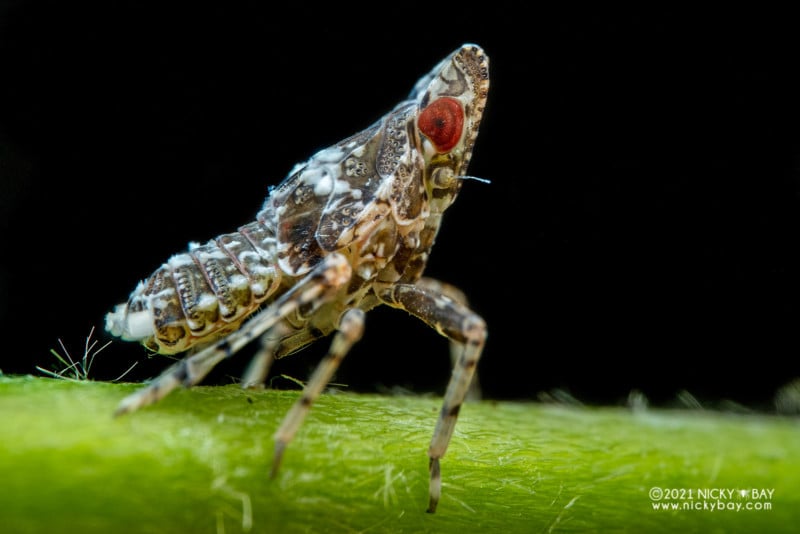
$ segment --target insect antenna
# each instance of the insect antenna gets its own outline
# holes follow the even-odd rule
[[[491,180],[479,177],[467,175],[461,175],[459,176],[455,176],[456,179],[469,180],[474,180],[483,183],[487,184],[491,184]]]

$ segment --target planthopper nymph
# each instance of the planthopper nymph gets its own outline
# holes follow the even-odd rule
[[[486,102],[489,84],[488,58],[479,46],[467,43],[448,56],[417,82],[408,98],[368,128],[316,154],[295,168],[271,191],[254,221],[171,257],[106,317],[106,331],[123,339],[138,341],[159,354],[188,353],[147,386],[122,400],[116,414],[128,413],[157,401],[177,387],[197,384],[221,361],[259,337],[261,345],[243,379],[244,387],[262,384],[272,361],[297,351],[316,340],[332,335],[329,349],[275,435],[274,477],[284,452],[311,407],[351,347],[362,337],[365,313],[381,304],[407,311],[449,339],[457,356],[428,452],[430,471],[429,512],[435,512],[441,493],[440,460],[444,455],[487,337],[485,321],[469,308],[463,295],[457,288],[423,275],[445,210],[453,203],[467,176],[467,169]]]

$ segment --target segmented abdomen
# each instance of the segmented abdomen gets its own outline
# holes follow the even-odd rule
[[[240,227],[237,232],[223,235],[202,245],[192,244],[187,252],[174,255],[134,291],[126,305],[119,306],[107,318],[107,327],[115,335],[140,341],[150,348],[162,353],[175,353],[184,351],[194,345],[211,341],[237,329],[243,320],[276,291],[280,281],[280,272],[276,265],[276,243],[274,230],[262,220]]]

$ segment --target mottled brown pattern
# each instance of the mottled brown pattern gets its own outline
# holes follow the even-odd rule
[[[454,367],[428,453],[430,460],[429,513],[436,510],[441,492],[440,460],[444,456],[488,334],[484,321],[468,307],[465,296],[454,286],[422,277],[445,210],[452,204],[461,189],[484,108],[488,87],[488,60],[479,46],[465,44],[416,83],[411,95],[370,127],[316,154],[290,172],[286,179],[271,191],[254,221],[169,259],[133,292],[129,300],[107,315],[106,330],[166,354],[195,349],[193,353],[171,367],[147,387],[123,400],[116,413],[130,412],[160,399],[177,387],[197,384],[220,360],[228,358],[257,337],[263,342],[242,382],[248,386],[263,383],[272,361],[333,333],[329,351],[310,378],[304,392],[275,434],[276,445],[272,474],[277,473],[283,452],[318,396],[352,346],[363,336],[365,312],[381,304],[408,311],[450,340]]]

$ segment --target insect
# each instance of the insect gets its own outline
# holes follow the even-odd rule
[[[283,454],[308,412],[350,349],[362,336],[366,311],[383,304],[409,312],[449,339],[457,356],[428,452],[430,476],[428,512],[435,512],[441,493],[440,461],[447,450],[461,406],[487,338],[485,320],[469,309],[459,289],[422,275],[444,213],[462,188],[486,101],[489,84],[488,57],[479,46],[465,43],[416,83],[408,98],[367,129],[313,155],[307,162],[295,166],[281,184],[272,189],[254,221],[170,258],[106,316],[106,331],[123,339],[138,341],[158,354],[188,354],[139,391],[123,399],[115,414],[125,414],[160,400],[177,387],[197,384],[218,364],[258,337],[262,343],[243,377],[243,387],[262,384],[273,360],[290,354],[332,333],[330,348],[276,432],[272,476],[277,473]]]

